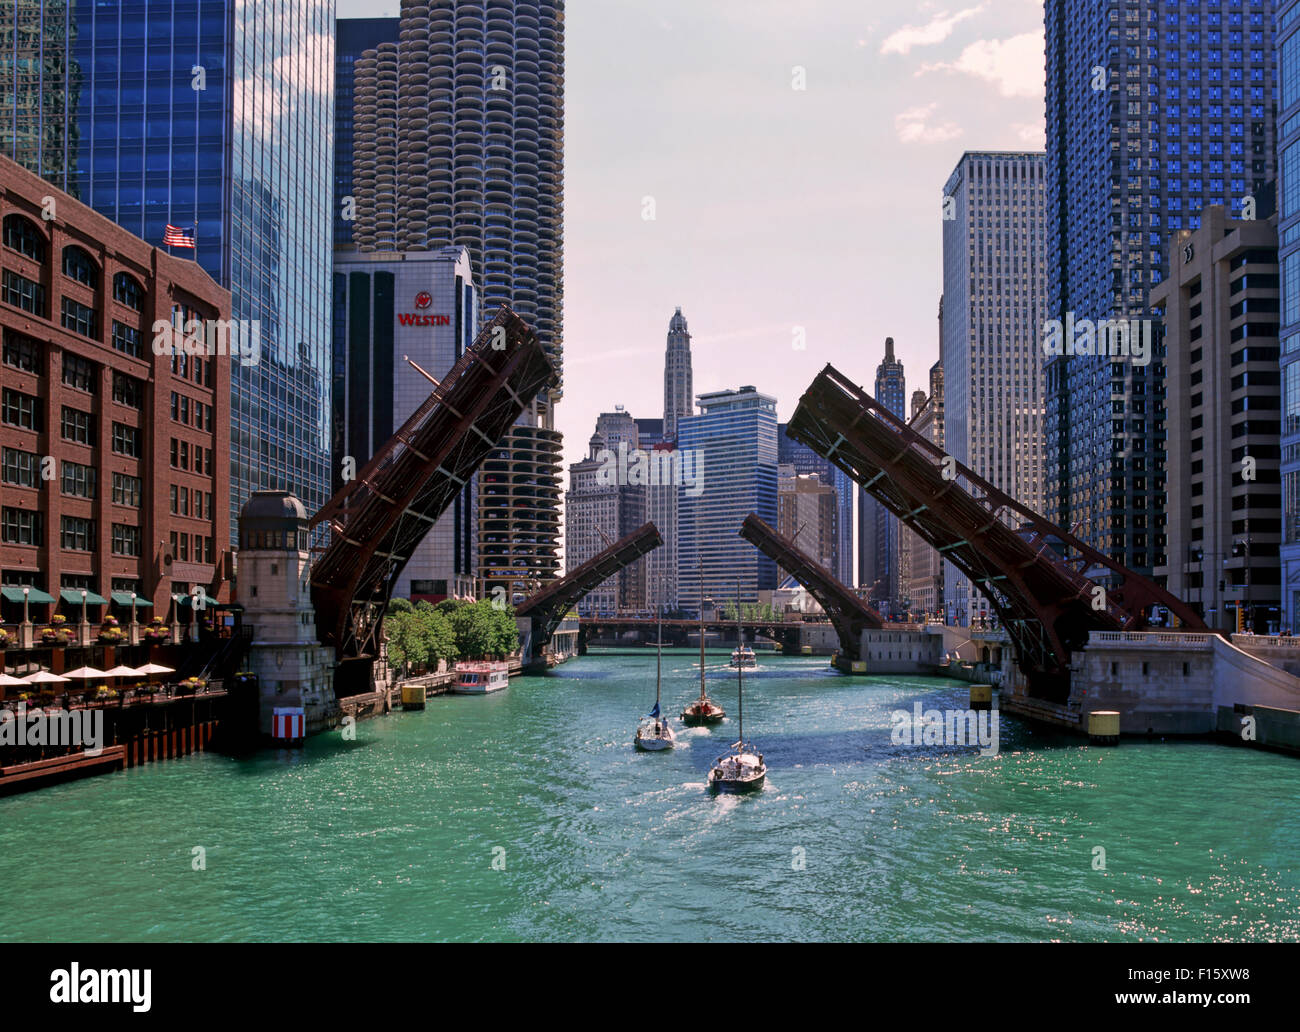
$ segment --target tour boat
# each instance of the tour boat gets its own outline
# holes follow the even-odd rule
[[[701,563],[700,570],[701,598],[700,603],[700,693],[698,698],[687,705],[679,717],[685,726],[702,726],[720,723],[725,717],[725,711],[708,697],[705,685],[705,633],[704,618],[703,571]]]
[[[636,748],[643,751],[661,751],[673,748],[675,744],[675,737],[668,719],[661,715],[662,643],[662,610],[660,609],[656,647],[657,656],[656,675],[656,702],[651,712],[639,722],[634,739]]]
[[[457,677],[451,689],[454,693],[475,695],[491,693],[506,688],[508,684],[508,664],[504,662],[471,662],[457,664],[456,671]]]
[[[756,666],[756,658],[752,649],[742,644],[732,651],[730,665],[735,668]]]
[[[745,741],[743,729],[743,664],[737,666],[738,686],[738,715],[739,735],[730,752],[718,757],[708,775],[708,785],[713,790],[731,792],[747,792],[761,788],[765,782],[766,767],[763,755],[750,743]]]

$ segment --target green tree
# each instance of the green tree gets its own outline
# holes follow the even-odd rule
[[[398,611],[389,615],[385,621],[385,630],[388,641],[388,659],[404,673],[425,667],[428,663],[430,647],[429,633],[425,622],[419,613]]]
[[[427,626],[429,646],[429,659],[431,663],[436,660],[454,660],[458,654],[455,631],[449,618],[435,609],[427,616]]]
[[[387,613],[408,613],[412,612],[414,608],[408,599],[400,598],[394,598],[389,601],[387,609]]]

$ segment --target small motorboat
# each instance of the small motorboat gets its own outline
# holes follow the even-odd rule
[[[755,654],[752,649],[744,645],[740,645],[731,653],[730,665],[734,668],[751,668],[757,666]]]

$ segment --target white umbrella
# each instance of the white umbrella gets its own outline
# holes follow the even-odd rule
[[[65,683],[69,680],[69,678],[53,674],[48,671],[43,670],[39,670],[21,679],[28,684]]]
[[[64,673],[66,678],[86,680],[101,678],[106,676],[106,672],[89,666],[84,666]]]
[[[123,665],[119,665],[109,670],[104,672],[105,676],[110,678],[123,677],[136,677],[141,676],[144,672],[143,670]]]
[[[159,664],[149,663],[137,669],[136,673],[149,675],[153,674],[174,673],[175,669]]]
[[[0,687],[19,686],[26,686],[28,682],[4,673],[0,673]]]

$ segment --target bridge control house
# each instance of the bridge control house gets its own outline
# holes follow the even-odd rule
[[[155,616],[189,622],[185,608],[195,589],[211,598],[221,597],[229,541],[230,357],[164,353],[173,337],[156,349],[154,326],[229,318],[231,297],[195,263],[143,241],[9,160],[0,157],[0,326],[3,336],[0,399],[0,617],[11,648],[58,614],[74,627],[96,626],[112,615],[127,629],[133,612],[141,624]],[[183,350],[200,351],[197,340]]]

